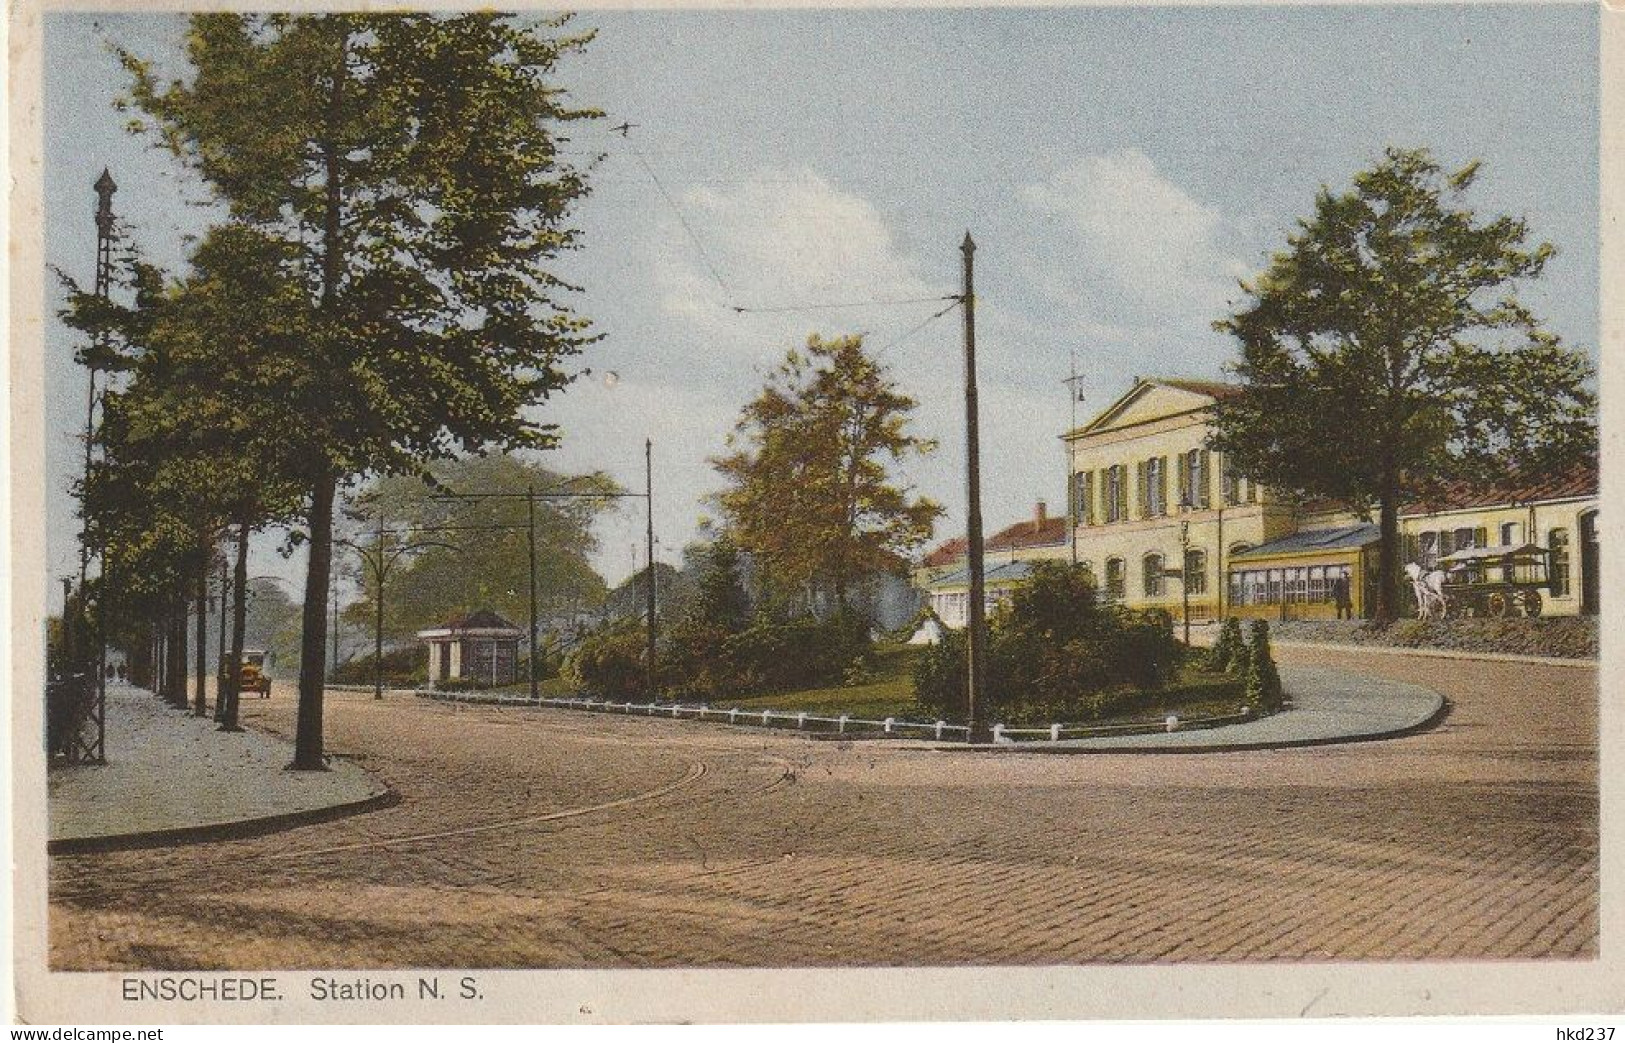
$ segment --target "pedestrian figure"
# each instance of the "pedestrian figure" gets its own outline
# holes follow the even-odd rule
[[[1353,618],[1353,607],[1351,598],[1349,578],[1345,575],[1340,575],[1334,580],[1333,589],[1337,612],[1337,618],[1340,620]]]

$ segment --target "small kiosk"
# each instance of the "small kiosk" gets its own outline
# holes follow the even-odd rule
[[[440,626],[419,631],[416,636],[428,644],[428,681],[431,688],[452,680],[465,681],[492,686],[516,683],[518,679],[518,648],[523,632],[512,623],[489,609],[480,610],[453,618]]]

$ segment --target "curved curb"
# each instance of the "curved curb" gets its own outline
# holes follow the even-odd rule
[[[1128,747],[1062,747],[1036,742],[1031,743],[930,746],[922,749],[929,752],[961,752],[1030,753],[1048,755],[1089,755],[1130,756],[1176,754],[1217,754],[1295,749],[1374,742],[1407,737],[1433,730],[1448,717],[1451,707],[1448,700],[1440,696],[1438,705],[1430,715],[1421,721],[1392,730],[1342,735],[1268,741],[1237,742],[1221,745],[1211,744]]]
[[[402,802],[400,795],[386,784],[383,791],[360,800],[322,807],[255,818],[125,834],[108,834],[86,837],[59,838],[47,842],[47,855],[93,854],[249,838],[266,835],[302,826],[332,821],[395,806]]]
[[[1272,647],[1364,654],[1374,653],[1429,658],[1574,668],[1600,669],[1601,662],[1599,657],[1562,657],[1464,650],[1425,646],[1388,645],[1375,642],[1360,643],[1332,642],[1272,638]]]

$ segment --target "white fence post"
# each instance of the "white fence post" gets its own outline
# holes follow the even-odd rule
[[[1179,718],[1174,715],[1168,715],[1165,720],[1165,730],[1170,733],[1176,730],[1179,725]]]
[[[994,725],[992,735],[994,744],[1003,741],[1003,734],[1005,727],[1001,722]]]
[[[1050,741],[1059,741],[1061,725],[1057,723],[1052,723],[1050,727]]]
[[[838,724],[838,733],[844,733],[845,725],[849,719],[848,715],[843,714],[839,717]]]
[[[804,711],[797,714],[797,725],[798,729],[804,729],[807,715]]]
[[[935,724],[935,737],[939,742],[942,738],[943,732],[946,721],[938,720]]]
[[[737,722],[738,708],[730,708],[728,712],[729,714],[729,721],[731,725]]]

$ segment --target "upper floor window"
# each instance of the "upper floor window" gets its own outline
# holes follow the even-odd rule
[[[1232,506],[1241,504],[1242,493],[1241,486],[1242,481],[1241,477],[1234,468],[1227,454],[1221,457],[1221,493],[1224,504]]]
[[[1115,465],[1106,469],[1103,486],[1105,522],[1109,523],[1127,520],[1127,470],[1125,465]]]
[[[1087,471],[1074,474],[1072,505],[1072,516],[1074,524],[1085,525],[1096,525],[1095,482],[1095,471]]]
[[[1168,514],[1168,487],[1166,458],[1155,457],[1140,462],[1137,469],[1137,475],[1139,487],[1137,501],[1141,517],[1148,518]]]
[[[1189,451],[1179,457],[1179,496],[1181,506],[1191,509],[1204,509],[1210,507],[1210,455],[1209,450],[1198,448]]]

